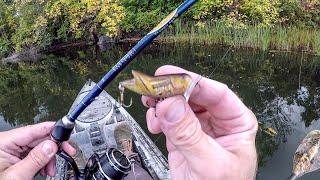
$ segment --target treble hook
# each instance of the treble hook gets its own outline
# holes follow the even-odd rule
[[[132,104],[133,100],[132,102],[132,96],[130,99],[130,104],[128,105],[127,106],[124,102],[124,85],[123,87],[120,83],[119,85],[118,89],[119,87],[120,97],[120,101],[118,96],[118,101],[120,105],[127,108],[131,107],[133,103]]]

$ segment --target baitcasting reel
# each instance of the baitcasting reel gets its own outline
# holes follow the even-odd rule
[[[113,148],[109,148],[105,154],[99,156],[97,153],[93,154],[89,159],[84,170],[84,172],[80,172],[74,159],[62,151],[58,155],[67,161],[72,167],[74,171],[75,177],[76,180],[119,180],[126,176],[130,172],[131,168],[131,162],[124,153],[117,149]]]

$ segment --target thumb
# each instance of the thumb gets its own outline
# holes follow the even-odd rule
[[[158,105],[156,109],[158,118],[160,122],[160,126],[166,137],[174,147],[180,151],[186,156],[198,154],[208,155],[218,151],[223,151],[222,147],[211,137],[202,131],[201,124],[189,105],[183,97],[180,96],[168,98],[163,101]],[[168,147],[169,152],[171,147]]]
[[[30,151],[28,155],[22,160],[18,163],[8,169],[9,171],[8,173],[12,172],[14,173],[13,177],[23,177],[23,179],[33,179],[33,178],[41,169],[47,165],[50,160],[54,157],[58,149],[57,145],[52,141],[50,140],[46,140],[38,145]]]

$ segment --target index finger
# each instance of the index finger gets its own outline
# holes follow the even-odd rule
[[[224,84],[217,81],[202,77],[191,93],[190,100],[193,103],[200,105],[204,107],[209,111],[211,115],[218,119],[224,120],[229,119],[234,119],[242,116],[247,109],[240,99]],[[161,67],[156,71],[155,75],[161,75],[177,73],[184,73],[188,74],[195,80],[200,76],[195,73],[188,71],[178,67],[169,65],[166,65]]]
[[[19,146],[24,146],[29,144],[37,140],[49,137],[50,134],[54,125],[54,122],[46,122],[37,124],[33,125],[30,125],[23,127],[15,129],[6,132],[2,132],[6,135],[7,135],[5,139],[4,140]]]

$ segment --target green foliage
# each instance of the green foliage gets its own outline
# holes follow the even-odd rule
[[[316,54],[320,56],[320,31],[316,31],[318,32],[315,32],[315,35],[313,41],[313,47],[315,50],[316,53],[318,53]]]
[[[278,15],[279,17],[278,10],[278,1],[262,0],[242,0],[241,2],[240,0],[239,12],[245,16],[245,20],[246,20],[254,24],[270,25],[275,24],[278,20]]]
[[[280,19],[279,19],[283,24],[287,24],[292,25],[306,27],[304,26],[311,27],[319,27],[320,23],[320,1],[318,0],[308,0],[304,1],[296,0],[280,0],[279,9]]]
[[[0,57],[3,56],[5,56],[7,53],[8,52],[10,51],[10,42],[7,38],[6,36],[2,36],[4,37],[0,37],[0,48],[1,46],[0,51]]]
[[[123,37],[139,35],[144,34],[151,29],[165,17],[168,13],[176,8],[184,0],[102,0],[98,1],[94,0],[18,0],[12,1],[4,0],[0,0],[0,57],[8,56],[12,51],[18,51],[35,46],[42,48],[58,44],[78,41],[97,42],[99,36],[104,35],[112,37],[118,36]],[[273,33],[279,38],[279,46],[286,47],[306,46],[309,49],[318,49],[318,38],[303,38],[302,34],[295,43],[283,40],[282,31],[287,31],[284,35],[295,36],[294,32],[302,32],[304,29],[307,34],[309,29],[319,29],[320,25],[320,0],[241,0],[237,1],[227,0],[199,0],[199,2],[179,20],[182,23],[175,25],[176,33],[190,32],[192,36],[198,32],[210,33],[211,37],[216,35],[207,31],[212,31],[210,26],[213,22],[219,33],[224,33],[223,37],[215,37],[220,42],[227,42],[236,46],[248,43],[244,41],[241,43],[238,42],[241,37],[248,37],[251,39],[264,38],[261,40],[254,40],[254,44],[262,44],[264,50],[272,42],[267,29],[281,27],[278,32]],[[226,27],[225,32],[218,30],[221,25]],[[253,30],[257,27],[261,27],[266,29]],[[187,22],[192,22],[192,26],[188,27]],[[231,36],[226,36],[227,34],[231,32]],[[236,33],[234,30],[240,30]]]
[[[118,31],[118,25],[124,16],[123,7],[119,5],[118,0],[105,0],[101,1],[89,0],[50,0],[45,6],[45,15],[48,17],[49,23],[57,28],[58,35],[58,39],[61,38],[67,40],[70,33],[75,39],[86,39],[83,37],[87,37],[93,35],[102,35],[115,36]]]
[[[126,16],[122,22],[121,25],[121,29],[125,32],[130,33],[134,32],[134,33],[146,31],[150,30],[158,23],[167,15],[179,5],[182,1],[176,1],[178,0],[171,1],[165,0],[156,0],[152,1],[146,0],[120,0],[121,4],[125,8]]]
[[[233,1],[231,0],[225,0],[227,1],[219,0],[200,0],[195,6],[193,9],[193,14],[195,19],[204,20],[213,19],[217,19],[222,17],[229,13],[234,8]]]
[[[46,24],[47,24],[47,20],[45,19],[43,14],[44,12],[44,7],[45,1],[41,0],[26,1],[20,0],[22,1],[17,1],[11,6],[14,8],[15,18],[16,27],[12,36],[11,39],[13,46],[16,51],[20,51],[27,47],[34,46],[44,47],[51,44],[52,35],[48,32]]]
[[[11,42],[10,41],[10,37],[14,27],[14,23],[13,10],[11,6],[6,3],[6,1],[2,0],[0,0],[0,57],[3,56],[7,55],[7,53],[11,50],[10,46]]]
[[[43,48],[53,44],[77,40],[96,41],[98,36],[101,35],[115,36],[119,30],[119,24],[124,17],[123,8],[117,0],[104,0],[100,1],[90,0],[51,0],[47,1],[41,0],[30,0],[32,1],[18,0],[13,2],[9,1],[0,0],[0,32],[1,36],[0,41],[0,58],[7,54],[13,49],[19,51],[32,46]]]
[[[319,0],[309,0],[305,1],[299,0],[291,0],[287,1],[283,0],[245,0],[235,1],[229,0],[225,1],[219,0],[200,0],[181,20],[181,22],[192,21],[192,17],[195,25],[193,28],[197,29],[206,26],[208,21],[215,21],[223,22],[230,27],[235,27],[241,29],[245,29],[250,25],[266,27],[276,26],[280,24],[284,27],[295,26],[301,26],[305,28],[319,26],[320,12]],[[169,2],[156,0],[152,1],[141,0],[137,1],[129,0],[121,0],[121,4],[125,8],[126,16],[121,24],[121,30],[127,33],[135,34],[148,31],[167,14],[183,1],[171,1]],[[183,28],[187,28],[184,23]]]

